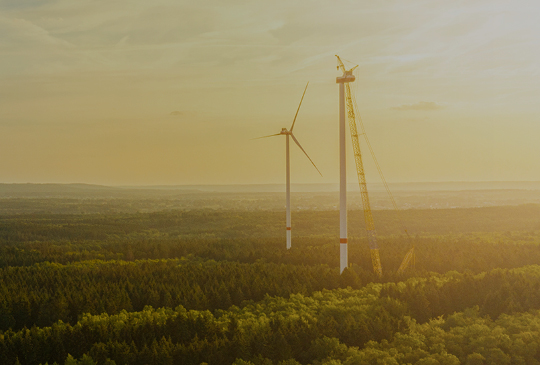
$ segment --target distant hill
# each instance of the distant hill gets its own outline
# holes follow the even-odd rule
[[[540,190],[540,181],[486,181],[484,182],[421,182],[399,183],[390,183],[389,186],[391,190],[415,191],[455,191],[478,190]],[[382,184],[373,184],[373,188],[382,190],[383,186]]]
[[[78,183],[68,184],[59,184],[49,183],[41,184],[27,183],[25,184],[0,184],[0,194],[15,193],[69,193],[92,192],[101,191],[99,192],[112,191],[118,191],[120,188],[100,185]]]
[[[250,185],[190,185],[168,186],[107,186],[87,184],[0,184],[0,215],[39,212],[71,213],[134,212],[146,212],[168,210],[218,209],[247,210],[269,210],[282,211],[284,207],[284,184]],[[389,184],[398,207],[405,209],[422,209],[463,208],[531,204],[540,204],[540,182],[448,182],[444,183],[413,183]],[[293,210],[336,210],[339,206],[339,195],[337,186],[330,184],[293,184],[292,189],[293,193],[292,206]],[[393,209],[392,203],[382,185],[372,184],[368,186],[372,210]],[[349,184],[348,201],[348,209],[363,209],[358,184]]]
[[[285,191],[285,184],[248,184],[214,185],[161,185],[139,186],[109,186],[83,183],[63,184],[46,183],[42,184],[27,183],[23,184],[10,184],[0,183],[0,198],[11,197],[113,197],[143,196],[162,197],[181,194],[233,193],[237,194],[264,193],[280,193]],[[411,192],[478,191],[511,190],[540,191],[540,182],[422,182],[418,183],[389,183],[391,192]],[[339,191],[338,184],[292,184],[291,188],[292,192],[315,193],[331,193]],[[384,192],[384,186],[380,183],[370,183],[367,188],[371,193]],[[349,182],[348,187],[349,191],[353,193],[358,191],[358,184]]]
[[[418,182],[396,183],[389,183],[389,187],[391,191],[456,191],[479,190],[540,190],[540,181],[518,181],[514,182],[496,181],[491,182]],[[188,190],[206,192],[223,192],[240,193],[263,192],[285,192],[285,183],[282,184],[243,184],[217,185],[167,185],[141,186],[126,186],[123,188],[134,189],[161,190]],[[334,183],[296,184],[292,183],[290,189],[294,192],[335,192],[339,191],[339,185]],[[385,191],[383,183],[368,183],[368,191]],[[348,189],[352,191],[358,190],[358,183],[348,183]]]

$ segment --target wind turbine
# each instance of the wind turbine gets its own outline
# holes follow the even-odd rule
[[[293,130],[299,110],[300,108],[309,83],[309,81],[306,86],[299,105],[292,124],[290,129],[282,128],[281,132],[276,134],[260,137],[255,139],[284,135],[286,136],[286,229],[287,249],[291,249],[291,220],[290,197],[290,164],[289,141],[290,136],[293,140],[304,153],[322,177],[322,174],[307,153],[302,147],[299,142],[295,137],[293,133]]]

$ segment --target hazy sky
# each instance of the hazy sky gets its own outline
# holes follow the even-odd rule
[[[483,0],[287,1],[59,0],[0,0],[0,182],[81,182],[116,185],[121,184],[282,183],[285,171],[284,136],[254,141],[250,138],[279,132],[282,127],[289,127],[306,82],[310,82],[295,128],[296,136],[324,174],[322,179],[297,148],[292,149],[292,182],[338,182],[338,91],[335,53],[360,66],[354,87],[366,129],[388,181],[540,180],[540,3],[536,0]],[[379,181],[364,145],[368,181]],[[349,142],[349,180],[356,180],[352,150]]]

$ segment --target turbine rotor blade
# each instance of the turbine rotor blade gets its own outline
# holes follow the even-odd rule
[[[280,133],[276,133],[278,134],[274,134],[260,137],[250,139],[253,140],[258,139],[271,137],[274,136],[278,136],[282,134]]]
[[[305,89],[303,94],[299,105],[296,113],[291,127],[290,129],[291,133],[295,124],[296,119],[300,108],[305,94],[308,86],[309,85],[309,81],[306,85]]]
[[[298,146],[304,153],[316,169],[319,173],[322,177],[323,176],[322,174],[315,164],[304,149],[302,147],[299,142],[294,136],[292,133],[291,136],[294,141]]]

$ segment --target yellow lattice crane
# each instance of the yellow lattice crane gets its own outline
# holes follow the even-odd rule
[[[382,276],[382,268],[374,223],[370,206],[362,157],[359,140],[359,135],[356,120],[358,116],[362,132],[371,153],[376,166],[385,187],[390,197],[395,210],[399,211],[382,172],[366,134],[364,126],[360,117],[355,114],[355,109],[357,109],[356,101],[352,96],[349,83],[345,83],[345,96],[347,108],[347,112],[355,160],[357,173],[364,213],[364,217],[370,250],[372,263],[374,271],[378,276]],[[403,273],[406,269],[415,264],[415,259],[414,246],[407,252],[407,253],[398,270],[398,273]],[[352,73],[358,66],[352,68],[347,70],[340,57],[336,55],[338,62],[338,71],[340,68],[345,75],[352,75]],[[405,227],[404,230],[409,238],[410,237]]]
[[[376,233],[368,196],[366,181],[364,170],[357,129],[355,112],[349,83],[345,83],[345,94],[347,109],[347,113],[352,141],[358,179],[363,206],[365,223],[371,255],[372,264],[375,273],[380,276],[382,275],[382,268],[380,260],[379,250],[376,237]],[[339,64],[338,69],[341,68],[344,74],[351,74],[357,66],[349,70],[346,69],[339,56],[336,55]]]

